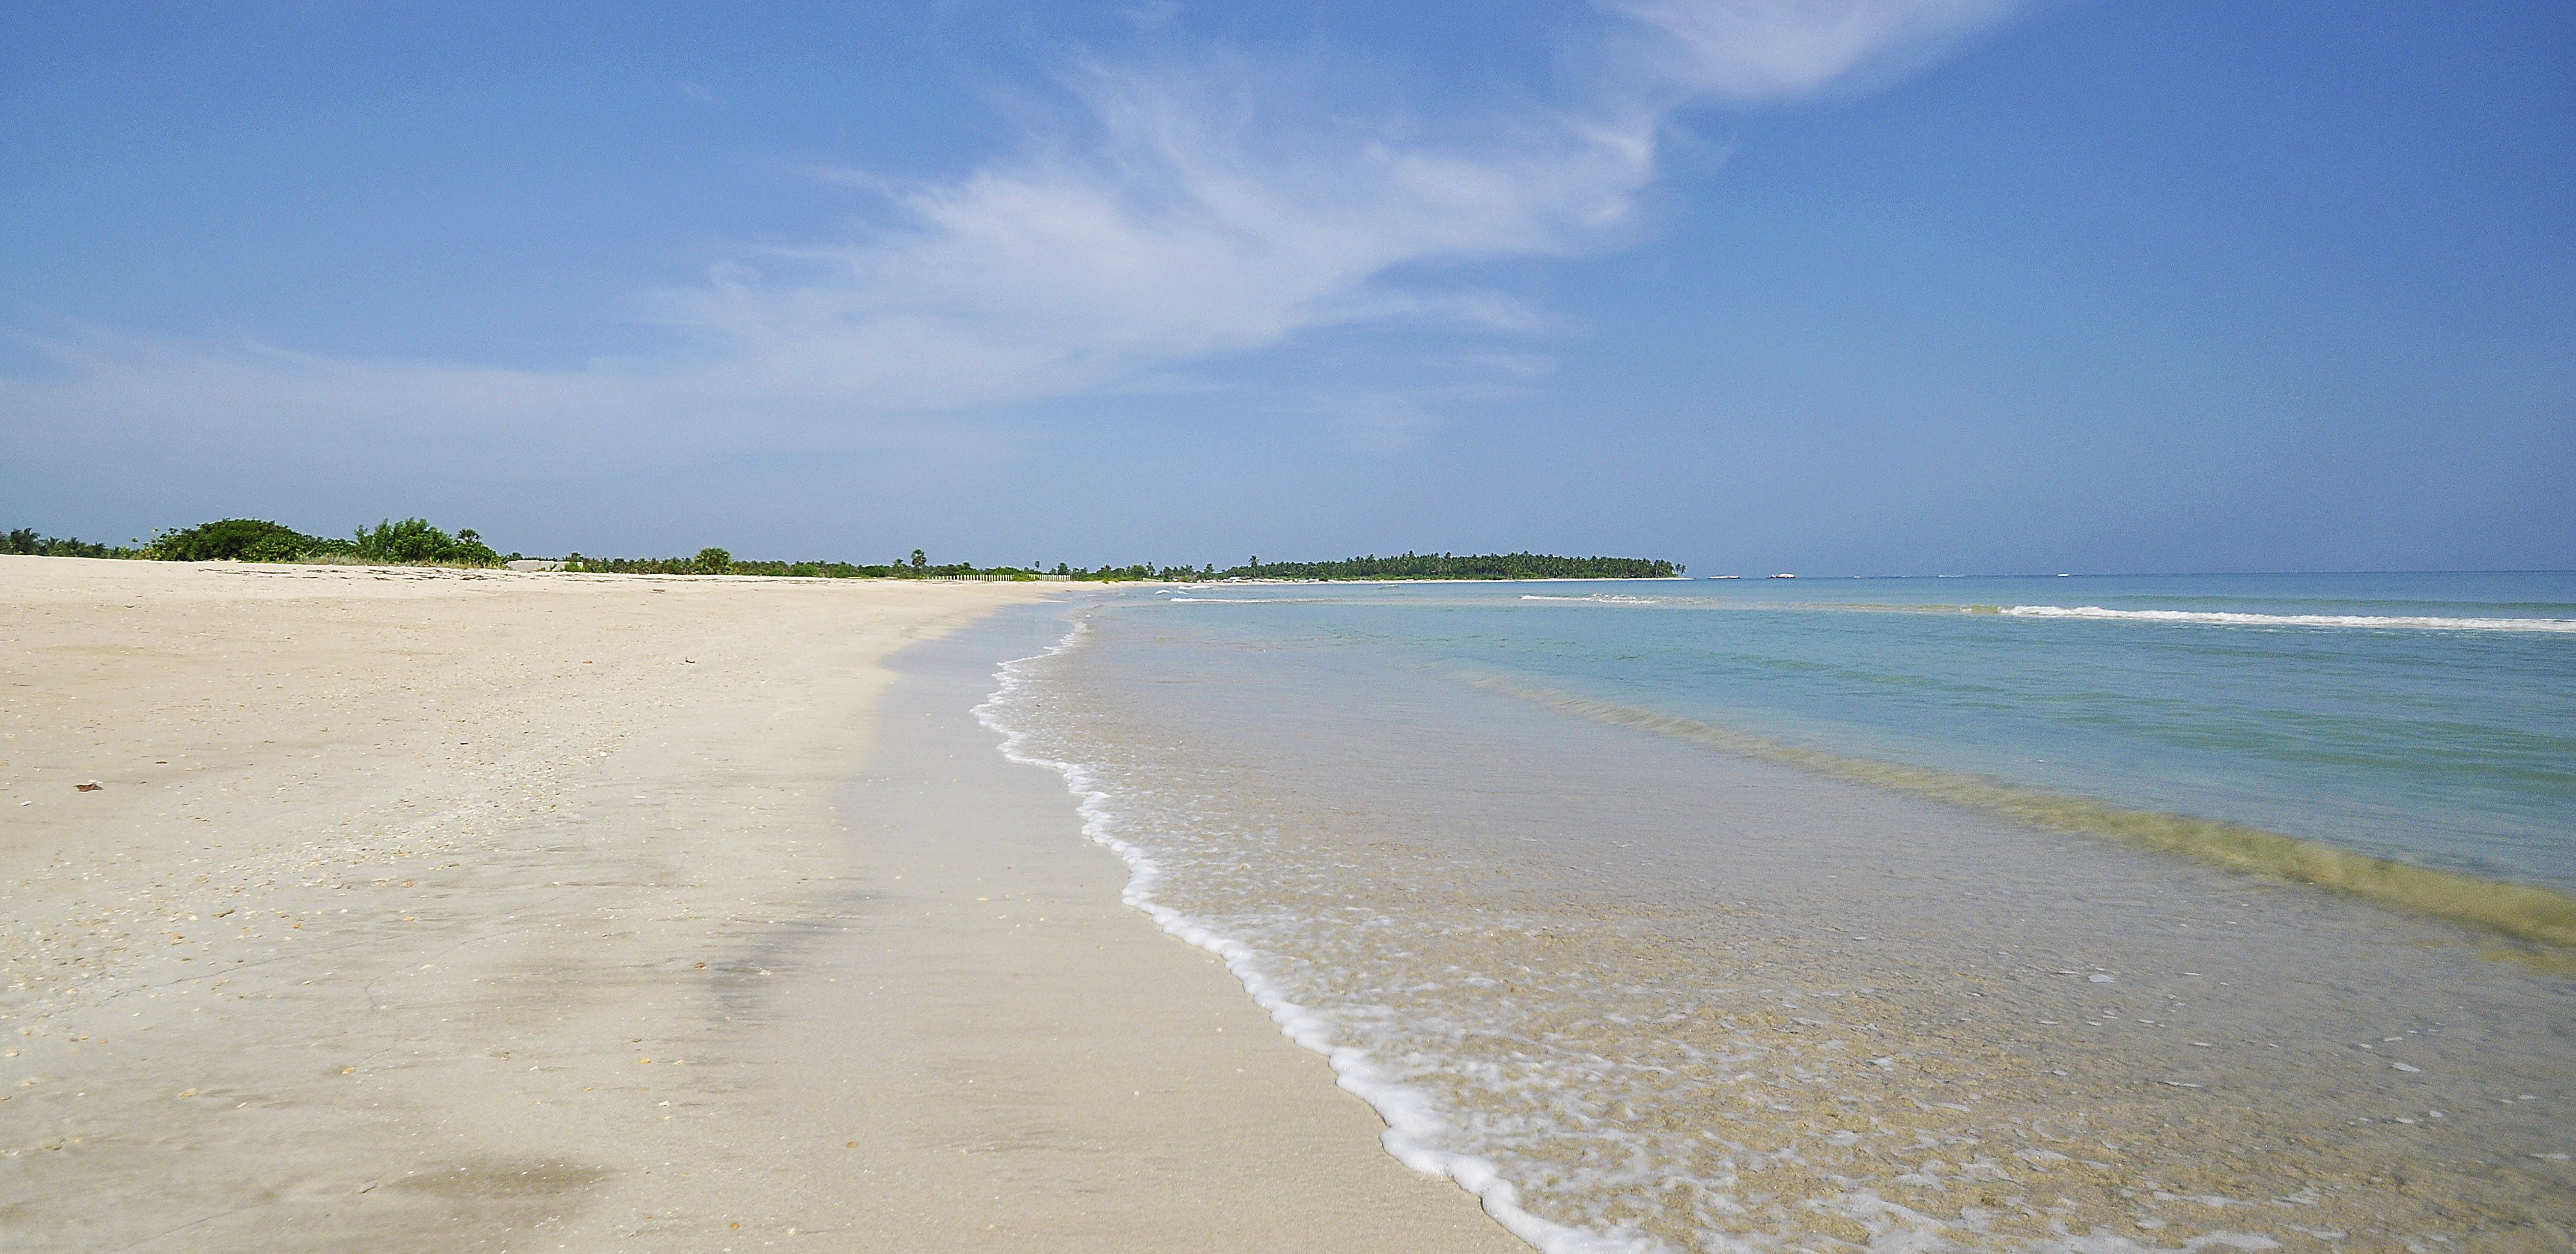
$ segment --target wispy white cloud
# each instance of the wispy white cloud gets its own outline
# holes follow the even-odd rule
[[[1569,256],[1616,245],[1636,231],[1638,195],[1656,175],[1658,138],[1672,111],[1696,100],[1763,101],[1813,95],[1872,65],[1994,20],[2008,0],[1602,0],[1603,81],[1552,107],[1513,106],[1428,141],[1397,117],[1371,124],[1323,111],[1265,81],[1260,67],[1215,54],[1182,68],[1081,63],[1066,69],[1068,115],[1029,131],[1019,146],[950,181],[900,181],[848,169],[811,172],[865,191],[878,207],[875,225],[845,241],[744,250],[711,268],[702,282],[647,294],[647,316],[681,332],[682,348],[550,371],[322,360],[251,343],[166,345],[80,331],[32,341],[65,368],[51,381],[0,380],[0,400],[16,413],[160,414],[187,396],[190,414],[387,411],[468,414],[523,430],[655,422],[654,414],[848,422],[868,416],[949,412],[1170,383],[1176,372],[1279,346],[1309,332],[1367,322],[1424,323],[1519,335],[1545,326],[1544,313],[1508,294],[1443,280],[1460,262]],[[1415,400],[1390,400],[1370,429],[1411,432],[1430,424]],[[1528,355],[1492,354],[1498,380],[1524,376]],[[1454,372],[1426,382],[1425,396],[1456,387]],[[712,92],[681,82],[681,93],[713,103]]]
[[[1636,51],[1638,63],[1686,89],[1737,101],[1793,100],[1831,87],[1882,58],[1942,51],[1951,40],[2000,20],[2022,4],[2019,0],[1600,0],[1604,8],[1639,22],[1653,37]]]
[[[949,184],[892,184],[841,171],[825,175],[881,193],[891,220],[862,239],[836,246],[769,250],[731,260],[704,284],[655,294],[658,316],[723,349],[715,367],[744,387],[831,391],[889,409],[942,409],[1088,391],[1148,369],[1266,348],[1307,329],[1371,320],[1435,321],[1494,330],[1530,330],[1541,316],[1509,294],[1389,282],[1390,271],[1484,258],[1564,255],[1595,245],[1629,225],[1636,191],[1653,176],[1653,117],[1559,118],[1470,149],[1418,147],[1389,132],[1342,134],[1329,146],[1252,94],[1241,77],[1150,75],[1092,64],[1076,80],[1093,144],[1042,143]]]

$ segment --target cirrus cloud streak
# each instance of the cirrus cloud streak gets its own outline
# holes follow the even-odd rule
[[[643,294],[645,317],[679,333],[671,347],[552,370],[324,359],[251,343],[156,343],[73,327],[19,336],[58,367],[42,378],[0,377],[11,424],[333,425],[354,414],[383,415],[388,428],[487,427],[580,440],[605,430],[676,431],[709,426],[852,427],[1153,386],[1227,386],[1218,364],[1293,343],[1306,332],[1372,322],[1456,329],[1466,339],[1542,331],[1547,315],[1521,298],[1456,277],[1472,262],[1573,256],[1616,246],[1638,232],[1638,195],[1656,176],[1658,138],[1675,111],[1697,102],[1794,100],[1996,20],[2004,0],[1606,0],[1595,12],[1593,78],[1572,99],[1493,106],[1432,142],[1396,108],[1374,123],[1311,105],[1261,65],[1216,52],[1147,67],[1074,59],[1062,72],[1064,114],[952,181],[898,182],[836,169],[819,176],[867,190],[875,220],[840,241],[740,249],[711,267],[701,283]],[[1455,389],[1454,368],[1427,389]]]

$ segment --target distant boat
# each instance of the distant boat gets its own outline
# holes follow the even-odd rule
[[[1706,578],[1714,580],[1734,580],[1743,578],[1739,575],[1726,575],[1724,576],[1711,576]]]
[[[1773,579],[1794,579],[1796,575],[1788,573],[1779,573],[1767,577]]]

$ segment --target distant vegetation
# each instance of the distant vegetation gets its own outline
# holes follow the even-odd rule
[[[931,565],[925,561],[900,561],[878,566],[820,559],[800,561],[734,559],[726,550],[708,547],[693,557],[641,558],[601,558],[574,553],[565,558],[564,570],[571,572],[664,575],[715,574],[842,578],[1038,578],[1036,570],[1007,567],[978,568],[968,563]]]
[[[1220,577],[1211,564],[1199,568],[1159,566],[1149,562],[1124,567],[1074,568],[1059,564],[1053,572],[1073,579],[1091,581],[1165,581],[1194,582]]]
[[[363,564],[428,565],[494,567],[510,559],[483,544],[475,531],[467,528],[452,535],[417,517],[400,521],[384,520],[373,528],[359,527],[348,540],[311,537],[274,522],[252,519],[224,519],[157,535],[135,555],[155,560],[184,561],[228,560],[261,562],[340,561]]]
[[[1665,560],[1603,557],[1565,557],[1527,553],[1458,556],[1449,554],[1426,555],[1409,552],[1399,557],[1356,557],[1337,561],[1294,563],[1263,563],[1256,555],[1248,564],[1219,573],[1214,577],[1345,580],[1386,580],[1603,578],[1612,579],[1669,578],[1685,572],[1686,567]]]
[[[129,558],[137,556],[139,551],[131,548],[83,541],[76,538],[60,538],[44,536],[32,529],[17,529],[0,534],[0,553],[39,556],[103,558]]]
[[[271,521],[248,519],[225,519],[155,536],[142,555],[155,560],[186,561],[227,560],[281,562],[295,561],[322,542]]]
[[[323,556],[346,555],[362,561],[401,564],[433,564],[484,567],[500,565],[518,555],[504,556],[482,542],[475,529],[462,529],[452,536],[418,517],[397,522],[385,521],[373,529],[359,528],[351,542],[332,541],[318,545],[315,554]]]
[[[235,518],[159,533],[137,549],[41,535],[30,528],[0,533],[0,553],[177,561],[237,561],[493,567],[521,557],[492,550],[472,528],[449,533],[420,518],[385,520],[344,540],[306,535],[274,521]],[[1406,553],[1400,556],[1368,556],[1321,562],[1263,562],[1257,557],[1234,569],[1139,564],[1080,569],[1059,563],[1044,576],[1095,582],[1138,581],[1197,582],[1230,578],[1298,580],[1442,580],[1573,578],[1660,578],[1678,575],[1687,568],[1665,560],[1600,557],[1564,557],[1527,553],[1458,556]],[[562,560],[567,572],[660,575],[716,574],[840,578],[926,578],[1041,579],[1040,568],[930,563],[921,548],[882,566],[826,560],[737,560],[724,548],[706,547],[691,556],[656,558],[603,558],[574,553]]]

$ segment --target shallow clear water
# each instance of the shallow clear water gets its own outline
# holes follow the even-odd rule
[[[1943,581],[1243,587],[1118,594],[1090,607],[1071,646],[1013,668],[987,712],[1018,756],[1057,765],[1086,797],[1092,831],[1138,865],[1130,897],[1177,933],[1222,952],[1255,995],[1390,1119],[1389,1149],[1472,1188],[1514,1229],[1548,1250],[2379,1248],[2560,1248],[2575,1219],[2573,985],[2549,968],[2557,952],[2072,830],[2048,830],[1731,747],[1787,744],[2229,820],[2544,884],[2567,882],[2568,676],[2576,635],[2530,622],[2569,617],[2563,577],[2340,577],[2270,581]],[[2351,618],[2522,618],[2524,627],[2336,625],[1962,613],[1973,604]]]
[[[1393,663],[1483,671],[1859,757],[1970,772],[2125,805],[2234,821],[2383,856],[2561,887],[2576,887],[2576,574],[2275,575],[1353,586],[1272,585],[1156,596],[1214,639],[1295,646],[1372,645]]]

